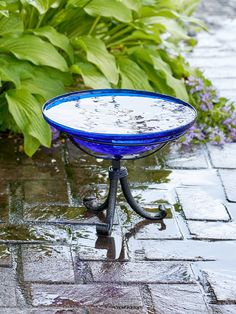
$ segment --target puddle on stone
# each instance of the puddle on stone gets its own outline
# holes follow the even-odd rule
[[[0,226],[0,241],[4,241],[12,243],[19,242],[56,242],[69,243],[71,240],[71,236],[72,232],[70,227],[47,225],[42,226],[30,225],[12,225],[14,224],[5,225],[5,224]]]
[[[89,219],[92,215],[92,214],[87,211],[85,207],[80,207],[58,206],[44,206],[40,205],[38,206],[30,207],[24,209],[24,220],[29,221],[53,221],[57,222],[74,223]]]

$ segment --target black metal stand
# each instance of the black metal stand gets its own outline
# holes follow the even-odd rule
[[[108,195],[104,203],[100,204],[94,196],[84,198],[83,202],[86,208],[95,212],[99,212],[107,209],[105,223],[100,223],[96,225],[96,230],[99,235],[110,235],[112,230],[113,223],[115,211],[117,190],[119,180],[121,185],[122,191],[128,203],[135,212],[141,216],[147,219],[152,220],[161,220],[166,217],[166,211],[164,205],[159,205],[159,212],[154,215],[146,211],[138,204],[136,202],[131,193],[129,184],[128,179],[128,173],[126,168],[120,166],[120,160],[112,160],[112,167],[109,168],[109,181],[110,185]]]

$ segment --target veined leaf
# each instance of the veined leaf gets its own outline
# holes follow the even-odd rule
[[[77,45],[83,48],[86,52],[88,61],[92,62],[92,63],[98,67],[108,80],[110,82],[114,84],[117,84],[118,80],[118,73],[114,56],[108,52],[105,45],[103,41],[95,37],[89,36],[84,36],[74,41],[75,45]]]
[[[0,18],[0,35],[4,35],[10,33],[14,33],[19,32],[19,33],[23,32],[24,29],[23,22],[18,16],[12,15],[10,17],[6,17],[4,16]]]
[[[39,148],[40,144],[39,140],[36,138],[27,133],[25,133],[24,136],[24,150],[27,155],[31,157],[37,150]]]
[[[189,38],[189,36],[187,36],[185,31],[182,27],[176,20],[162,16],[152,16],[148,17],[145,17],[139,20],[142,20],[140,21],[147,25],[160,25],[162,29],[163,27],[165,30],[165,31],[170,33],[175,37],[179,39],[188,40]]]
[[[122,0],[123,4],[128,7],[128,8],[133,10],[137,12],[139,12],[139,11],[141,8],[141,1],[139,0]]]
[[[176,97],[181,99],[187,102],[189,99],[187,91],[185,86],[184,81],[175,78],[170,74],[165,72],[164,74],[166,78],[166,83],[167,81],[168,86],[170,86],[175,92]]]
[[[26,138],[27,141],[31,141],[31,145],[26,145],[26,154],[32,155],[39,145],[39,142],[45,146],[50,147],[51,139],[50,129],[48,125],[43,118],[41,111],[41,106],[34,96],[32,96],[28,90],[22,89],[13,89],[15,90],[10,90],[6,93],[6,97],[8,104],[9,110],[15,121],[17,125],[21,130]],[[33,137],[34,139],[30,138]]]
[[[106,0],[108,1],[100,0],[69,0],[67,6],[70,7],[70,6],[84,8],[87,14],[91,15],[92,16],[97,16],[112,17],[122,22],[123,22],[127,23],[132,21],[132,11],[130,7],[133,2],[133,8],[134,6],[135,0],[125,0],[121,1],[117,0]],[[124,1],[128,2],[125,4],[129,3],[129,6],[124,4],[123,1]]]
[[[5,69],[4,71],[5,71],[10,75],[14,76],[19,77],[20,80],[32,77],[33,66],[29,62],[17,59],[16,57],[5,54],[1,54],[0,57],[0,68]]]
[[[59,1],[57,0],[24,0],[19,0],[23,3],[21,4],[27,4],[32,6],[36,8],[40,14],[45,14],[51,6],[52,7],[57,7],[59,5]]]
[[[128,88],[132,89],[149,90],[149,91],[153,90],[148,81],[148,78],[145,72],[133,61],[128,58],[124,57],[119,57],[118,60],[119,70],[121,78],[121,88]]]
[[[64,86],[63,82],[59,79],[54,79],[49,77],[47,73],[47,72],[42,70],[40,71],[36,69],[33,74],[32,78],[24,80],[21,83],[21,88],[26,89],[32,93],[30,94],[36,94],[40,95],[45,99],[43,100],[47,100],[65,92]]]
[[[90,63],[78,62],[79,63],[73,65],[71,68],[72,73],[80,74],[82,77],[86,86],[96,89],[103,88],[111,88],[110,84],[106,78],[96,67],[96,66]]]
[[[49,25],[35,30],[33,30],[33,33],[38,36],[47,38],[53,45],[63,50],[67,53],[70,58],[70,59],[72,63],[74,58],[73,54],[73,50],[69,40],[65,35],[60,33],[56,31],[56,29]]]
[[[28,60],[37,65],[46,65],[60,69],[62,71],[67,71],[68,69],[67,65],[65,60],[51,44],[42,40],[34,35],[24,35],[14,38],[8,37],[0,39],[0,51],[9,52],[15,55],[19,59]]]
[[[9,67],[9,65],[5,60],[0,57],[0,77],[1,81],[9,82],[13,82],[17,88],[20,88],[20,78],[18,74],[15,70],[11,68],[13,67]]]

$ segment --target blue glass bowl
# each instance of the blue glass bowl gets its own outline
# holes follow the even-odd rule
[[[174,140],[184,134],[193,124],[197,116],[196,111],[192,106],[185,102],[176,98],[170,96],[144,91],[120,89],[101,89],[99,90],[88,90],[69,93],[54,98],[45,103],[43,110],[43,115],[46,121],[52,126],[70,136],[76,144],[95,153],[102,154],[111,159],[122,159],[129,155],[135,155],[144,153],[157,148],[164,143]],[[143,127],[138,127],[140,122]]]

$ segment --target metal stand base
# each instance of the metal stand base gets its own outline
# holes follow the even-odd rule
[[[99,212],[106,209],[106,216],[105,223],[100,223],[96,225],[96,230],[99,235],[110,235],[112,230],[113,223],[115,211],[117,191],[118,181],[119,180],[121,185],[122,191],[124,195],[126,200],[131,207],[136,213],[145,218],[151,220],[161,220],[166,217],[166,211],[164,205],[159,205],[159,212],[154,215],[146,211],[138,204],[136,202],[131,193],[131,192],[128,180],[128,173],[126,168],[120,166],[120,160],[112,160],[112,167],[109,168],[109,180],[110,184],[109,191],[108,195],[104,203],[100,204],[94,196],[84,198],[83,202],[86,208],[95,212]]]

